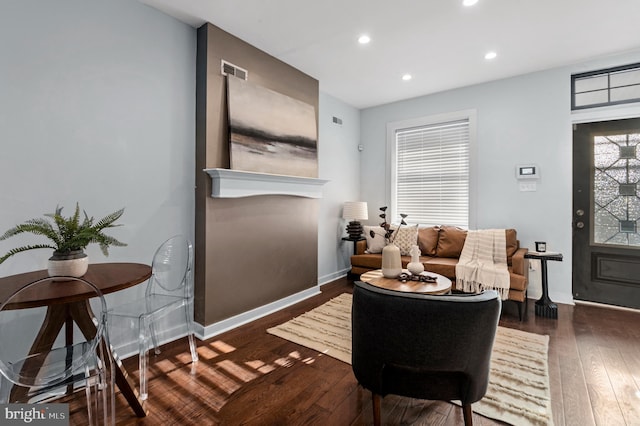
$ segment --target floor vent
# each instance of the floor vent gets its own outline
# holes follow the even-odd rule
[[[221,71],[222,75],[230,75],[246,80],[248,79],[248,71],[224,60],[221,60]]]

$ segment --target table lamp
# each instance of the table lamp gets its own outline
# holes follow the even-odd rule
[[[350,239],[357,240],[362,237],[363,230],[362,226],[358,220],[368,220],[368,208],[366,202],[350,201],[345,203],[343,209],[343,218],[350,221],[347,226],[346,229]]]

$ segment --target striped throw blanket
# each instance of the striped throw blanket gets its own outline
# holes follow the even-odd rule
[[[489,229],[485,230],[468,231],[466,239],[456,269],[456,288],[465,292],[478,293],[486,289],[492,289],[497,290],[503,301],[509,298],[510,279],[506,256],[506,238],[504,229]]]

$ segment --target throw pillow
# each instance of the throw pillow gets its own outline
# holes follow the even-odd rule
[[[437,248],[437,257],[454,258],[459,258],[466,239],[467,231],[459,227],[443,225],[440,229],[439,234]]]
[[[404,256],[408,256],[412,246],[417,244],[418,234],[418,225],[413,226],[407,226],[398,228],[394,231],[393,242],[400,250],[400,254]]]
[[[422,255],[425,256],[435,256],[438,242],[439,226],[432,226],[434,227],[418,228],[418,245]]]
[[[373,254],[381,253],[383,248],[386,244],[384,236],[385,231],[382,227],[378,226],[363,226],[365,238],[368,246],[364,253]],[[371,234],[373,230],[373,237]]]

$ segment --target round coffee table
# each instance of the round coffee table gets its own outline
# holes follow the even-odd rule
[[[436,282],[430,283],[415,281],[411,281],[403,282],[397,279],[389,278],[385,278],[382,274],[382,269],[367,271],[366,273],[360,275],[360,280],[381,288],[398,291],[428,294],[447,294],[451,289],[452,283],[450,279],[437,273],[429,272],[423,272],[422,275],[434,276],[437,278]],[[408,273],[407,269],[402,271]]]

